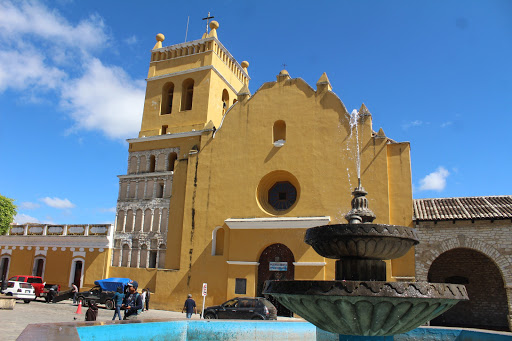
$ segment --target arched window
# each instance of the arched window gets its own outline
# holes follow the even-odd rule
[[[190,110],[192,109],[193,96],[194,86],[194,80],[189,78],[190,79],[187,79],[183,82],[182,93],[181,111]]]
[[[150,232],[151,228],[152,212],[153,211],[149,208],[148,207],[145,211],[144,216],[143,231],[146,232]]]
[[[34,259],[34,264],[32,274],[34,276],[44,277],[45,263],[45,257],[41,256],[39,256]]]
[[[167,170],[170,171],[174,171],[174,165],[177,158],[177,154],[173,152],[169,154],[168,159],[168,163]]]
[[[160,244],[158,252],[158,258],[157,267],[160,268],[165,268],[165,263],[166,249],[166,245],[164,244]]]
[[[129,174],[133,174],[136,173],[137,169],[137,158],[136,156],[132,156],[130,159],[129,166]]]
[[[147,263],[148,253],[147,247],[144,243],[141,247],[140,252],[140,256],[139,267],[141,268],[145,268],[147,267]]]
[[[151,155],[150,158],[149,172],[155,172],[156,163],[156,159],[154,155]]]
[[[124,224],[125,218],[125,214],[124,210],[119,210],[118,212],[116,226],[116,231],[120,232],[123,231]]]
[[[139,172],[140,173],[146,172],[146,156],[143,155],[140,157]]]
[[[222,97],[223,115],[226,112],[229,106],[229,94],[227,90],[225,88],[222,93]]]
[[[279,120],[274,123],[273,130],[273,140],[274,146],[279,147],[283,146],[286,140],[286,124],[283,120]]]
[[[225,233],[223,228],[219,226],[220,227],[216,227],[212,233],[212,256],[216,256],[223,255],[224,247],[224,237]]]
[[[121,266],[124,267],[128,267],[129,261],[129,246],[128,244],[124,244],[122,247],[122,255]]]
[[[134,216],[133,210],[129,209],[127,212],[126,216],[125,231],[126,232],[133,232],[133,228]]]
[[[171,81],[163,87],[162,100],[161,113],[162,115],[169,114],[172,112],[173,99],[174,91],[174,85]]]
[[[137,209],[136,211],[135,218],[135,222],[134,231],[140,231],[142,227],[142,211],[141,209]]]

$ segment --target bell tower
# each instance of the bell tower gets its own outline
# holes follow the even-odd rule
[[[223,115],[234,102],[240,89],[250,81],[247,70],[249,63],[244,61],[240,65],[217,38],[218,21],[213,21],[209,23],[211,31],[203,35],[202,39],[165,47],[161,46],[165,38],[163,34],[156,35],[157,42],[151,52],[151,59],[148,73],[146,95],[142,122],[139,137],[145,137],[202,130],[213,126],[218,127]]]
[[[114,251],[111,266],[120,267],[180,269],[180,264],[182,229],[187,183],[193,180],[193,175],[197,166],[197,154],[205,142],[211,138],[214,128],[220,125],[223,115],[236,100],[241,89],[248,86],[249,78],[247,70],[249,63],[244,61],[240,65],[217,38],[218,22],[213,21],[208,24],[211,30],[203,35],[201,39],[163,47],[164,35],[158,34],[151,55],[141,129],[137,138],[129,139],[128,173],[119,176],[119,194],[116,211],[116,231],[114,235]]]

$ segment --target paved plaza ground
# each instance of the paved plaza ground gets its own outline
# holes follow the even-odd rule
[[[82,307],[82,314],[76,314],[77,306],[73,305],[71,300],[52,304],[46,304],[43,300],[39,299],[28,304],[23,303],[23,301],[17,301],[14,310],[0,310],[0,340],[6,341],[15,340],[28,324],[68,322],[79,321],[81,322],[85,320],[85,314],[87,307]],[[142,314],[139,319],[166,319],[185,318],[185,315],[180,312],[176,312],[150,309]],[[100,306],[97,321],[109,321],[113,318],[114,310],[106,310]],[[199,319],[199,315],[193,315],[192,319]],[[279,317],[279,320],[291,319]]]

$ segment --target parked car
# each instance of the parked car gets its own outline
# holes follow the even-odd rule
[[[29,283],[25,282],[13,281],[9,281],[7,284],[7,288],[2,292],[8,296],[12,296],[17,299],[22,299],[26,303],[30,303],[31,301],[36,299],[35,290],[33,286]]]
[[[264,298],[260,297],[237,297],[221,304],[221,305],[209,307],[205,308],[204,315],[204,319],[242,319],[265,320],[277,320],[277,310],[274,305]]]
[[[132,280],[128,278],[107,278],[109,279],[98,280],[93,283],[97,284],[92,288],[87,291],[82,291],[77,294],[77,300],[82,301],[84,305],[88,305],[91,300],[94,300],[98,304],[105,304],[107,309],[114,309],[115,305],[113,297],[117,287],[121,286],[124,290],[127,283],[128,283]]]
[[[31,284],[35,290],[35,293],[36,297],[44,297],[48,291],[49,288],[55,285],[56,284],[47,284],[47,283],[43,281],[42,277],[38,276],[18,275],[10,278],[9,277],[9,281],[11,281],[26,282]],[[57,292],[60,291],[60,285],[56,285],[58,289]]]

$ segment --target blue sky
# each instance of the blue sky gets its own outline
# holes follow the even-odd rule
[[[374,129],[383,128],[387,136],[399,141],[411,141],[413,198],[501,195],[512,195],[511,166],[512,86],[512,1],[296,1],[290,2],[268,1],[153,1],[144,3],[140,1],[77,1],[29,2],[0,0],[0,194],[15,199],[18,206],[17,222],[70,223],[94,223],[113,222],[118,191],[118,175],[127,173],[127,138],[136,137],[140,127],[149,57],[157,32],[166,35],[165,46],[183,42],[189,16],[188,40],[199,39],[206,28],[203,19],[210,10],[220,24],[218,37],[238,61],[249,60],[250,88],[252,94],[265,82],[274,80],[284,63],[292,78],[301,77],[313,86],[323,72],[327,73],[333,88],[350,112],[364,102],[373,116]]]

